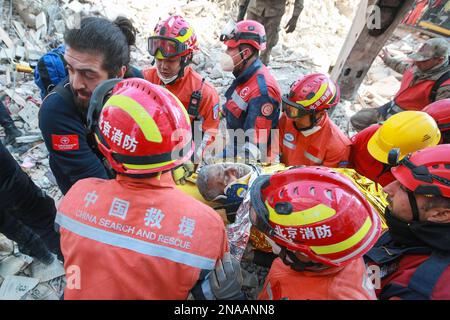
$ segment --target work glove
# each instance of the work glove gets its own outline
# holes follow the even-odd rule
[[[297,23],[299,16],[296,16],[294,14],[286,25],[285,27],[286,31],[286,33],[292,33],[296,28]]]
[[[172,170],[172,175],[174,180],[176,184],[180,184],[184,185],[186,183],[186,179],[194,173],[195,167],[194,169],[194,165],[191,161],[187,161],[189,162],[184,163],[180,166]]]
[[[241,290],[243,279],[241,272],[240,265],[239,261],[234,258],[229,252],[226,252],[221,260],[217,262],[215,270],[212,271],[209,278],[211,288],[213,293],[217,300],[233,300],[242,299],[244,296]]]

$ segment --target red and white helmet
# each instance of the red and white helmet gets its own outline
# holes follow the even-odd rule
[[[163,87],[138,78],[132,78],[118,82],[112,90],[112,94],[103,105],[100,112],[98,123],[95,129],[95,134],[99,149],[116,172],[134,175],[140,175],[169,170],[187,161],[192,154],[194,146],[191,137],[190,119],[182,103],[171,93]],[[94,100],[103,101],[102,97],[98,98],[96,92],[102,92],[101,84],[93,93]]]
[[[182,17],[178,15],[174,15],[158,23],[155,28],[153,36],[149,37],[148,42],[148,47],[149,53],[159,59],[170,58],[185,56],[193,52],[198,50],[198,46],[197,37],[193,29],[187,21]]]
[[[339,88],[333,80],[328,75],[320,73],[315,73],[313,74],[305,75],[292,84],[288,95],[283,95],[282,99],[283,103],[283,109],[288,117],[293,118],[298,118],[310,114],[314,114],[319,111],[325,110],[337,105],[340,100],[340,92]]]
[[[421,111],[428,113],[432,117],[433,117],[437,124],[441,132],[445,132],[450,130],[450,98],[436,101],[426,107]]]
[[[413,153],[409,155],[400,161],[398,165],[390,170],[399,183],[415,194],[430,196],[438,196],[450,198],[450,144],[443,144],[433,147],[429,147]]]
[[[229,22],[222,32],[220,39],[227,46],[233,48],[237,47],[242,44],[247,44],[252,46],[260,51],[264,51],[266,48],[266,34],[264,26],[260,23],[256,21],[252,20],[242,20],[236,24],[233,22]]]
[[[269,176],[260,176],[253,184],[250,192],[252,207],[250,218],[254,226],[264,233],[277,244],[293,252],[297,251],[306,255],[312,260],[328,266],[343,266],[367,252],[376,243],[381,231],[381,223],[378,215],[355,185],[347,178],[329,168],[321,167],[301,167],[292,169]]]

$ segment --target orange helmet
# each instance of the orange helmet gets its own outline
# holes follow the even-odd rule
[[[140,175],[169,170],[187,161],[193,153],[193,143],[191,139],[191,130],[189,117],[182,103],[171,93],[163,87],[138,78],[131,78],[114,83],[106,82],[95,89],[88,114],[89,121],[91,126],[97,122],[92,119],[96,108],[99,112],[98,125],[95,125],[95,135],[99,149],[116,172],[133,175]],[[111,94],[105,103],[107,94]],[[113,85],[112,92],[108,91]]]
[[[340,92],[339,88],[333,80],[328,75],[320,73],[315,73],[313,74],[305,75],[293,83],[291,86],[289,94],[282,95],[282,107],[287,117],[295,119],[309,114],[311,118],[311,127],[300,129],[305,130],[312,128],[317,122],[316,113],[323,110],[329,109],[339,103],[340,99]]]
[[[321,167],[299,167],[269,176],[265,175],[258,177],[250,191],[252,207],[250,218],[254,226],[263,232],[273,241],[285,249],[302,253],[314,261],[329,266],[343,266],[367,252],[376,243],[381,231],[381,225],[379,216],[352,182],[344,176],[329,168]]]
[[[183,17],[176,15],[168,18],[158,23],[155,28],[153,36],[149,37],[148,42],[148,47],[149,53],[159,59],[178,57],[185,56],[193,52],[198,50],[198,46],[197,37],[193,29],[187,21]]]
[[[252,20],[242,20],[236,24],[233,22],[228,24],[222,32],[220,39],[227,46],[233,48],[237,47],[242,44],[247,44],[252,46],[258,50],[262,51],[266,49],[266,34],[264,26],[260,23],[256,21]]]

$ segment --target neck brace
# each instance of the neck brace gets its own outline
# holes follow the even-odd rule
[[[232,182],[226,186],[224,190],[224,194],[216,197],[213,201],[219,201],[225,204],[235,203],[237,202],[241,203],[246,196],[249,188],[250,181],[255,172],[251,169],[250,172],[244,176]]]

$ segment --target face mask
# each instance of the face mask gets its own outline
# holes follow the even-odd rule
[[[177,79],[178,75],[179,74],[176,74],[173,76],[169,78],[166,78],[161,75],[158,69],[157,70],[157,74],[161,81],[165,84],[166,84],[166,85],[171,83]]]
[[[232,72],[234,69],[236,67],[242,63],[242,61],[240,62],[235,66],[234,63],[233,58],[238,55],[239,55],[244,51],[241,51],[232,57],[229,55],[223,52],[220,60],[220,64],[223,71],[228,72]]]
[[[251,172],[246,175],[232,182],[225,187],[224,191],[224,195],[220,195],[214,199],[214,201],[218,200],[224,203],[229,203],[242,202],[245,197],[247,193],[248,188],[248,184],[251,176]]]

